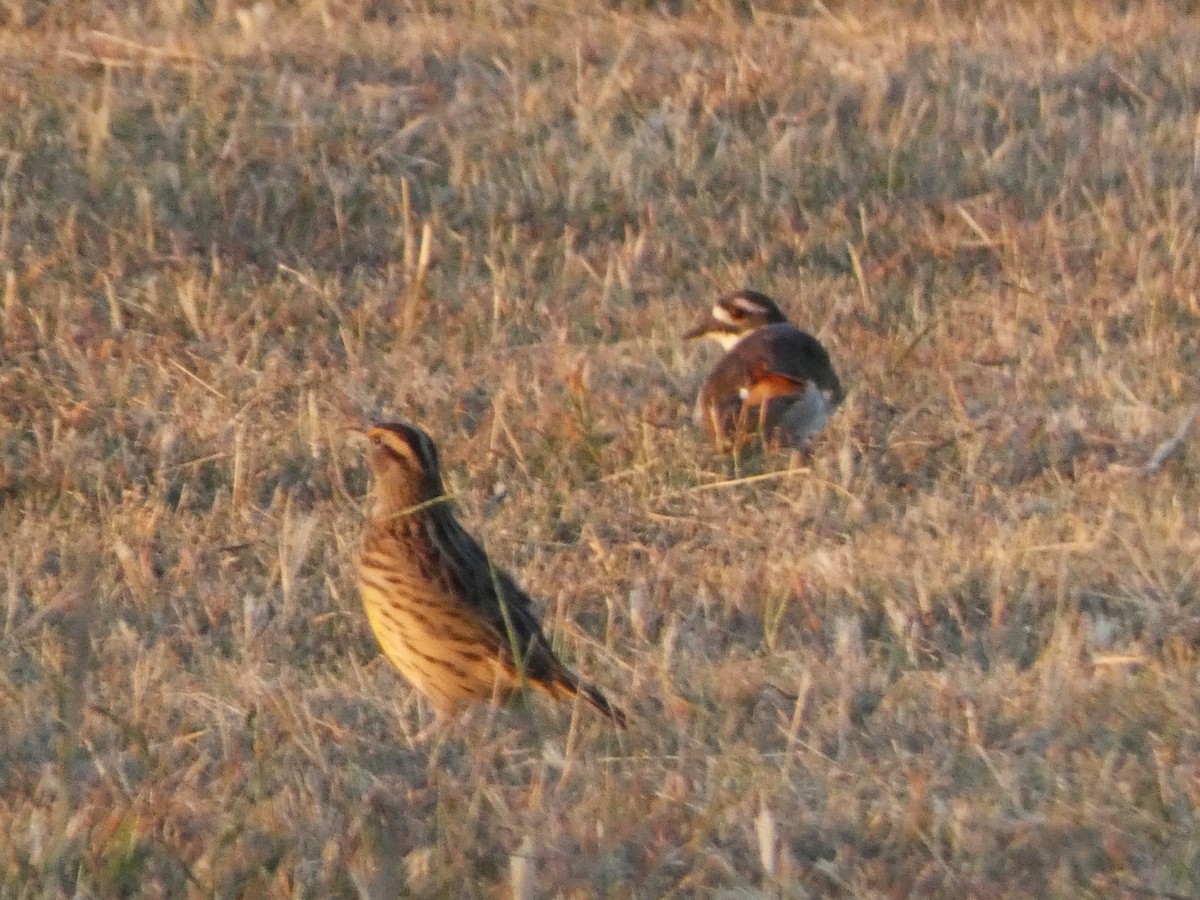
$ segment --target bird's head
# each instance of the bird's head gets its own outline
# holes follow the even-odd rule
[[[744,337],[761,327],[787,321],[786,317],[777,304],[764,294],[751,290],[742,290],[723,297],[715,303],[707,317],[683,335],[686,340],[709,338],[717,342],[727,352]]]
[[[401,423],[373,423],[369,428],[359,431],[370,443],[369,462],[375,481],[375,489],[380,499],[398,504],[420,504],[434,500],[445,495],[437,450],[429,435],[417,427]]]

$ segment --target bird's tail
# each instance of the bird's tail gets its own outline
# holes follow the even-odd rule
[[[601,691],[584,682],[579,682],[576,687],[578,692],[597,710],[608,718],[618,727],[624,730],[627,726],[627,719],[625,713],[618,707],[611,703]]]
[[[609,700],[600,690],[575,676],[572,672],[563,667],[555,675],[552,681],[542,682],[539,686],[551,696],[558,699],[579,695],[621,730],[627,727],[627,718],[624,712]]]

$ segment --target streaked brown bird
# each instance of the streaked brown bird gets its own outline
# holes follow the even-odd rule
[[[369,623],[386,656],[432,704],[440,717],[452,716],[465,701],[504,698],[528,683],[558,700],[579,695],[619,727],[625,727],[627,717],[597,689],[579,679],[557,659],[533,612],[531,600],[506,571],[493,565],[479,543],[460,525],[444,489],[436,448],[427,433],[408,424],[375,424],[364,432],[371,444],[372,498],[359,559],[361,592]]]
[[[816,338],[792,325],[774,301],[755,290],[742,290],[719,299],[705,320],[685,334],[685,339],[710,338],[727,350],[700,388],[694,418],[708,430],[720,448],[739,445],[757,430],[771,441],[799,448],[824,427],[834,409],[843,400],[843,391],[826,350]]]

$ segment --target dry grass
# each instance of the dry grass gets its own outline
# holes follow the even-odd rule
[[[693,13],[636,3],[398,3],[310,0],[289,4],[8,0],[0,9],[0,869],[1,896],[436,896],[551,896],[1186,897],[1200,894],[1199,463],[1195,432],[1153,478],[1137,472],[1200,397],[1200,25],[1181,4],[933,3],[803,6],[712,1]],[[540,598],[560,652],[635,715],[628,735],[546,703],[476,711],[428,745],[410,742],[429,714],[377,653],[356,596],[352,564],[367,473],[337,428],[364,413],[411,418],[435,432],[467,521]],[[718,293],[746,284],[769,292],[826,341],[852,394],[810,458],[719,458],[689,424],[690,399],[712,353],[677,336]]]

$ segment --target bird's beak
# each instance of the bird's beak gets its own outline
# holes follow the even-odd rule
[[[715,320],[709,317],[694,327],[688,330],[683,336],[683,340],[692,340],[704,337],[718,329],[719,325]]]

